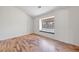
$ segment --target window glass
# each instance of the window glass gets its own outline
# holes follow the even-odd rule
[[[54,33],[55,28],[54,23],[55,25],[54,20],[54,16],[52,17],[44,18],[40,19],[39,24],[40,31],[51,33]]]

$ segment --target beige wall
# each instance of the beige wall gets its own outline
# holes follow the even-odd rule
[[[79,23],[79,7],[68,7],[70,8],[66,8],[58,9],[54,11],[52,11],[50,12],[39,16],[34,19],[34,27],[35,25],[34,31],[38,34],[39,34],[53,38],[57,40],[69,43],[77,45],[79,45],[79,35],[78,37],[79,33],[79,25],[78,27]],[[42,32],[39,32],[39,19],[43,17],[48,17],[49,16],[55,16],[55,34],[50,34]],[[74,24],[75,24],[75,25],[74,26]]]
[[[17,35],[29,34],[33,32],[33,27],[32,29],[33,25],[33,21],[31,17],[26,14],[22,11],[14,7],[0,7],[0,40],[1,40],[12,37],[19,36]]]

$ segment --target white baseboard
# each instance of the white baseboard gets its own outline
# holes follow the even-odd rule
[[[25,34],[27,33],[23,34],[19,34],[11,36],[7,36],[7,37],[0,38],[0,40],[5,40],[10,39],[16,37],[27,35],[31,34],[32,33]]]

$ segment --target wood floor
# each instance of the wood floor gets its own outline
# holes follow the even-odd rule
[[[29,34],[31,35],[26,35],[19,37],[14,38],[6,40],[0,41],[0,52],[78,52],[79,51],[79,47],[74,45],[68,44],[58,41],[45,37],[39,35],[33,34]]]

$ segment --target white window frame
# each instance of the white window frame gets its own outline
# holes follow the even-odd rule
[[[55,19],[55,16],[53,16],[49,17],[41,18],[39,21],[39,30],[42,32],[50,33],[54,34],[55,32],[55,28],[51,29],[43,28],[42,25],[42,21],[46,19],[51,19],[49,18]]]

